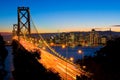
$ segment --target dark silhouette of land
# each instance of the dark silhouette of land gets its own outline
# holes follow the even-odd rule
[[[1,35],[0,33],[0,80],[4,80],[4,76],[5,77],[7,73],[5,69],[5,60],[8,54],[8,52],[6,48],[5,47],[5,41],[4,41],[2,36]]]

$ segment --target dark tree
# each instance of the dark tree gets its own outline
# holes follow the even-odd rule
[[[120,56],[119,58],[120,50],[120,38],[116,38],[116,39],[108,41],[106,46],[102,48],[98,51],[96,53],[95,59],[96,63],[99,63],[100,64],[102,69],[104,72],[103,74],[105,79],[103,80],[107,79],[105,80],[120,80],[120,76],[119,78],[120,74],[120,67],[119,62]]]

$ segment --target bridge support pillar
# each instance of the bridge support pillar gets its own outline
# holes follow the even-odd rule
[[[17,24],[13,24],[13,32],[12,30],[13,36],[16,36],[17,34],[17,29],[18,25]]]
[[[18,38],[20,36],[30,35],[30,31],[31,33],[30,28],[30,14],[29,7],[18,7],[18,12],[17,10],[18,14],[18,21],[17,34]]]

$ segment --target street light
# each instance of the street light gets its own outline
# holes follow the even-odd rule
[[[75,59],[72,57],[70,57],[70,61],[73,61]]]
[[[63,44],[62,47],[63,49],[67,47]]]
[[[82,64],[83,66],[84,56],[84,52],[83,51],[79,49],[78,52],[78,53],[82,55]]]
[[[82,50],[78,50],[78,53],[81,54],[82,54]]]
[[[46,48],[47,47],[43,46],[42,49],[45,50]]]
[[[52,42],[51,41],[50,46],[54,46],[54,43]]]

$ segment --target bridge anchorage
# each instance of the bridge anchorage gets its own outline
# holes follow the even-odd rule
[[[78,75],[81,76],[79,75],[84,75],[89,76],[89,74],[90,73],[86,72],[79,67],[75,64],[66,58],[62,56],[51,47],[49,45],[44,39],[38,32],[35,25],[34,24],[32,20],[29,19],[31,18],[30,14],[29,7],[18,7],[18,24],[14,24],[13,27],[13,34],[18,38],[12,38],[14,39],[19,41],[19,42],[23,47],[29,51],[34,51],[34,49],[40,50],[41,54],[41,59],[39,60],[38,61],[43,64],[46,68],[52,68],[59,73],[61,77],[65,80],[76,80],[76,76]],[[39,36],[32,38],[33,34],[31,34],[31,27],[30,22],[32,21],[32,22],[34,29],[35,27],[36,33]],[[46,48],[46,50],[43,49],[44,45]]]

